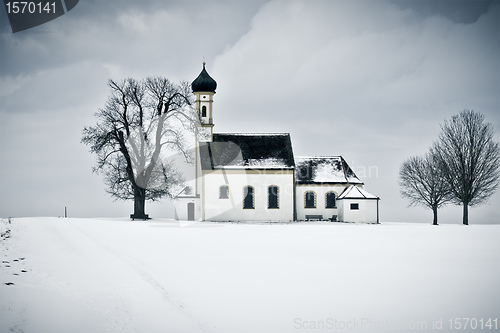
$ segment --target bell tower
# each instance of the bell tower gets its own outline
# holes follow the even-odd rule
[[[217,83],[208,73],[205,68],[206,63],[203,61],[203,69],[197,78],[193,81],[191,85],[193,93],[195,96],[195,104],[200,123],[198,137],[198,141],[205,142],[212,142],[213,129],[214,125],[213,120],[213,96],[217,87]]]

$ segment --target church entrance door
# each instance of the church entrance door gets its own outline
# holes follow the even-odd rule
[[[189,203],[187,204],[188,216],[188,221],[194,221],[195,205],[194,203]]]

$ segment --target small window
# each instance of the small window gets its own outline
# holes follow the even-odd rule
[[[328,208],[336,208],[336,196],[334,192],[328,192],[325,197],[326,203],[325,207]]]
[[[351,203],[350,205],[350,209],[353,210],[359,210],[359,204],[357,203]]]
[[[269,186],[268,189],[268,208],[271,209],[278,209],[279,207],[279,190],[278,186]]]
[[[206,106],[202,106],[202,115],[200,116],[205,117],[207,116],[207,110]]]
[[[222,185],[224,186],[220,186],[219,193],[219,199],[228,199],[229,195],[229,187],[226,185]]]
[[[311,191],[307,191],[305,194],[305,208],[316,208],[316,196],[315,192]]]
[[[246,186],[245,188],[244,186],[243,197],[243,208],[246,209],[253,209],[255,208],[254,201],[254,188],[250,186]]]

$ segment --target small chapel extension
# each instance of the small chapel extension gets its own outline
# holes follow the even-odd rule
[[[354,173],[342,156],[306,157],[294,157],[290,133],[214,133],[213,98],[217,85],[216,81],[209,75],[203,62],[203,69],[191,85],[200,122],[196,142],[195,181],[184,189],[175,199],[176,218],[180,220],[225,221],[267,221],[322,220],[346,222],[379,223],[378,203],[379,198],[363,190],[363,183]]]
[[[317,219],[319,220],[328,219],[332,221],[338,221],[338,205],[337,201],[340,194],[350,185],[360,186],[364,185],[357,177],[342,156],[327,156],[325,157],[296,157],[295,162],[296,200],[297,201],[296,210],[297,210],[296,219],[303,220]]]

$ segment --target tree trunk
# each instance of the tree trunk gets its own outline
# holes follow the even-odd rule
[[[437,221],[438,217],[438,209],[437,207],[433,207],[433,225],[438,225]]]
[[[468,225],[469,224],[468,221],[468,202],[464,202],[463,207],[463,223],[464,225]]]
[[[149,217],[145,212],[145,207],[146,189],[136,186],[134,190],[134,213],[129,216],[133,219],[140,219],[145,220],[149,219]]]

